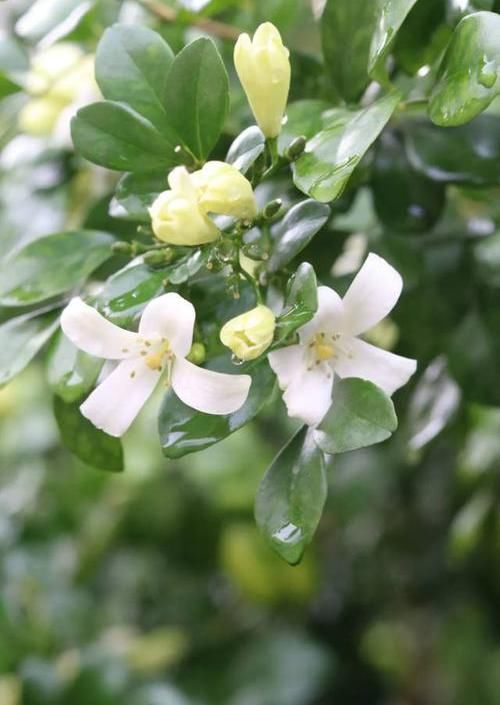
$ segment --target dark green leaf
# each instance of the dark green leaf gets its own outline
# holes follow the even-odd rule
[[[473,252],[476,273],[479,280],[488,286],[495,287],[500,287],[500,233],[497,232],[492,235],[480,240],[475,246]]]
[[[248,371],[252,376],[252,385],[247,400],[241,409],[229,416],[219,416],[204,414],[184,405],[175,395],[172,391],[168,392],[162,405],[159,418],[159,431],[162,448],[165,455],[170,458],[178,458],[186,454],[204,449],[218,442],[240,428],[257,415],[269,400],[273,392],[275,381],[274,376],[265,359]],[[234,370],[234,366],[226,362],[215,366],[218,371],[230,372]]]
[[[114,238],[107,233],[89,230],[81,230],[54,234],[35,240],[0,265],[0,304],[7,306],[24,306],[48,299],[73,289],[82,284],[91,273],[111,256],[111,248]]]
[[[79,413],[79,404],[67,404],[60,398],[56,396],[54,400],[54,413],[64,445],[83,462],[98,469],[111,472],[123,472],[123,452],[120,440],[110,436],[95,427]]]
[[[371,382],[356,378],[347,378],[335,381],[333,396],[333,402],[330,410],[314,434],[316,443],[325,452],[331,454],[341,453],[369,446],[383,441],[390,437],[397,427],[397,419],[392,401],[383,391]]]
[[[461,125],[469,121],[489,106],[492,101],[500,92],[500,16],[491,12],[479,12],[463,18],[456,28],[442,64],[439,76],[431,97],[429,112],[432,122],[442,126],[454,126]]]
[[[372,39],[369,52],[368,67],[369,73],[377,77],[379,73],[378,68],[383,62],[388,53],[392,43],[407,16],[417,1],[418,0],[377,0],[374,3],[376,7],[375,30]]]
[[[167,76],[174,58],[173,53],[168,45],[159,34],[147,28],[136,25],[117,24],[107,29],[99,43],[97,50],[95,68],[97,82],[105,98],[112,101],[122,101],[149,120],[161,132],[165,134],[169,142],[176,144],[176,138],[169,126],[164,102]]]
[[[315,444],[312,431],[303,427],[280,452],[267,471],[259,486],[256,498],[255,513],[257,524],[275,551],[290,564],[295,565],[300,561],[307,545],[311,542],[321,517],[327,494],[327,483],[323,453]]]
[[[152,123],[124,104],[106,101],[91,104],[78,111],[71,123],[71,133],[75,147],[85,158],[94,163],[115,170],[136,172],[149,172],[161,168],[166,169],[178,163],[178,159],[174,152],[175,146],[154,127]]]
[[[58,326],[59,311],[51,311],[43,314],[32,313],[13,318],[0,325],[0,385],[4,385],[24,369],[43,346],[47,342]]]
[[[110,204],[110,216],[148,223],[151,221],[148,209],[159,194],[169,188],[164,170],[158,172],[125,174],[118,183],[114,197]]]
[[[205,38],[200,38],[184,48],[175,59],[167,78],[166,105],[170,123],[181,138],[186,147],[198,158],[204,160],[214,148],[223,128],[229,104],[229,91],[227,74],[222,60],[213,42]]]
[[[227,154],[226,161],[245,174],[263,152],[265,148],[265,139],[263,134],[257,126],[251,126],[242,132],[233,142]]]
[[[366,108],[355,112],[344,109],[334,109],[323,116],[328,126],[309,141],[304,155],[300,157],[293,167],[295,184],[301,191],[322,202],[329,202],[340,196],[353,172],[370,146],[376,139],[392,115],[400,99],[399,93],[393,92]]]
[[[274,242],[273,250],[268,263],[269,272],[275,272],[281,269],[294,259],[309,243],[317,232],[321,229],[328,219],[330,214],[330,208],[326,205],[310,199],[294,205],[288,212],[283,219],[272,228],[272,235]]]
[[[53,392],[67,403],[71,403],[81,399],[88,392],[93,388],[103,364],[103,360],[91,356],[80,350],[60,331],[54,340],[49,353],[47,367],[48,380]]]
[[[313,267],[308,263],[304,262],[299,267],[290,282],[285,301],[284,312],[276,319],[275,344],[278,345],[303,325],[312,319],[317,309],[318,304],[317,295],[317,287],[316,276]]]
[[[393,51],[397,62],[408,74],[415,75],[422,66],[432,66],[442,53],[448,43],[452,30],[445,22],[446,16],[446,0],[419,0],[413,7],[397,35]]]

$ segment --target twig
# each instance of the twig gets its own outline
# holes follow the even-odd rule
[[[213,35],[225,40],[235,41],[242,32],[239,28],[215,20],[204,18],[194,18],[191,23],[194,26]],[[176,10],[155,0],[139,0],[143,6],[158,17],[167,22],[176,22],[180,13]]]

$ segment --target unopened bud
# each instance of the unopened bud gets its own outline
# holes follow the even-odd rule
[[[279,212],[283,205],[281,199],[275,199],[267,204],[262,211],[262,215],[265,220],[270,220],[276,216]]]
[[[119,241],[112,244],[112,251],[114,254],[131,255],[133,254],[133,249],[131,244],[127,242],[123,241]]]
[[[202,364],[205,360],[206,356],[206,351],[205,346],[201,343],[193,343],[190,351],[187,357],[188,361],[192,362],[194,364],[198,365]]]
[[[241,360],[249,361],[258,358],[271,344],[274,336],[275,324],[275,316],[269,308],[263,305],[259,305],[253,309],[227,322],[221,330],[220,335],[221,342],[229,348]]]
[[[307,143],[307,139],[303,136],[299,136],[293,140],[286,150],[285,155],[290,162],[294,161],[300,157],[303,153],[305,149]]]
[[[173,255],[173,252],[171,248],[164,248],[166,249],[153,250],[149,251],[144,254],[144,260],[145,264],[150,265],[161,265],[169,263],[172,259]]]

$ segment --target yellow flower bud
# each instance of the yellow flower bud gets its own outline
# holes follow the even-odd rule
[[[267,138],[277,137],[281,129],[282,121],[286,107],[290,84],[291,71],[288,50],[283,44],[279,31],[272,23],[266,22],[258,27],[252,41],[247,34],[241,34],[236,43],[234,51],[234,63],[241,83],[244,89],[258,125]]]
[[[237,218],[252,220],[257,214],[257,205],[251,184],[241,172],[233,166],[227,163],[218,161],[206,162],[202,169],[192,174],[192,178],[198,192],[198,201],[201,209],[206,213],[212,213],[237,217]]]
[[[50,135],[56,124],[63,108],[60,103],[49,98],[40,98],[31,100],[20,110],[18,121],[20,130],[24,133],[38,137],[41,137]]]
[[[258,305],[257,307],[227,322],[220,331],[220,339],[239,359],[247,361],[259,357],[271,344],[274,336],[275,324],[275,316],[269,308],[263,305]]]
[[[220,234],[219,230],[206,214],[201,211],[198,204],[196,189],[188,172],[184,167],[178,167],[172,171],[169,177],[169,184],[171,189],[160,194],[155,200],[149,210],[151,216],[153,232],[157,238],[167,243],[178,245],[194,246],[214,241]]]

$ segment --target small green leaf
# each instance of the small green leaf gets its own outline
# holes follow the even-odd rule
[[[71,403],[82,399],[85,394],[91,390],[97,379],[103,364],[103,360],[91,356],[80,350],[60,331],[54,340],[49,352],[47,366],[48,381],[54,393],[67,403]]]
[[[175,59],[167,78],[166,95],[166,105],[170,123],[181,138],[186,147],[199,159],[204,160],[214,148],[223,128],[229,104],[229,86],[227,73],[224,64],[216,47],[210,39],[200,38],[184,48]]]
[[[404,21],[417,1],[418,0],[376,0],[375,25],[375,29],[370,46],[368,62],[368,72],[376,78],[381,76],[381,71],[380,67],[388,53],[390,49],[391,45]]]
[[[279,346],[285,339],[291,335],[299,328],[313,318],[318,306],[316,276],[313,267],[308,263],[304,262],[298,268],[290,282],[285,300],[284,311],[276,320],[275,342],[275,346]]]
[[[433,90],[429,106],[429,116],[435,124],[443,126],[457,126],[468,122],[488,107],[494,98],[500,94],[500,15],[490,12],[477,12],[462,19],[456,28],[442,63],[437,82]]]
[[[376,139],[392,115],[401,98],[399,92],[392,92],[363,110],[351,111],[344,109],[333,109],[324,116],[327,126],[307,143],[306,151],[293,166],[295,185],[303,192],[321,202],[330,202],[341,195],[353,172],[368,149]]]
[[[226,161],[245,174],[264,151],[265,147],[265,139],[263,134],[257,126],[251,126],[243,131],[233,142],[227,154]]]
[[[0,386],[7,383],[24,369],[49,339],[58,327],[59,311],[51,311],[41,314],[36,312],[13,318],[0,325]]]
[[[275,272],[281,269],[294,259],[307,245],[328,220],[330,213],[330,208],[326,205],[310,199],[298,203],[291,208],[282,220],[272,227],[272,236],[274,241],[273,250],[267,266],[270,272]]]
[[[323,454],[314,441],[312,431],[302,428],[280,452],[267,471],[259,486],[256,498],[255,511],[256,522],[274,550],[287,562],[294,565],[300,561],[307,546],[313,537],[320,520],[327,495],[327,481]]]
[[[179,162],[174,150],[176,146],[157,130],[151,122],[124,104],[106,101],[91,104],[79,110],[71,122],[71,133],[75,147],[85,158],[94,163],[117,171],[148,172],[158,169],[168,169]]]
[[[114,238],[107,233],[89,230],[63,232],[46,236],[32,242],[0,265],[0,304],[7,306],[23,306],[46,300],[69,291],[82,284],[92,272],[111,256],[111,248]]]
[[[160,132],[165,133],[169,142],[176,143],[176,137],[169,125],[164,103],[167,75],[174,58],[172,50],[159,34],[145,27],[134,25],[117,24],[106,30],[98,45],[95,62],[96,80],[106,100],[123,102],[148,119]]]
[[[165,170],[157,172],[147,173],[133,173],[125,174],[120,180],[117,185],[114,196],[110,204],[110,216],[146,223],[150,222],[149,208],[160,193],[168,189]]]
[[[335,381],[333,396],[333,402],[330,410],[314,434],[315,440],[319,447],[326,453],[333,454],[346,452],[369,446],[387,440],[396,429],[398,424],[392,400],[379,388],[371,382],[356,378],[347,378]]]
[[[243,426],[258,414],[269,400],[274,390],[275,378],[266,360],[262,360],[248,371],[252,377],[252,384],[248,398],[243,407],[236,412],[227,416],[218,416],[201,413],[183,404],[172,391],[168,392],[164,399],[159,417],[159,429],[160,439],[164,454],[170,458],[179,458],[186,454],[204,449],[220,441]],[[234,367],[227,360],[215,365],[217,371],[226,372],[234,371]]]
[[[79,404],[67,404],[61,398],[54,396],[54,412],[63,443],[73,454],[86,464],[98,469],[111,472],[123,472],[123,452],[121,441],[117,438],[111,437],[95,427],[85,418],[81,414],[79,410]]]

